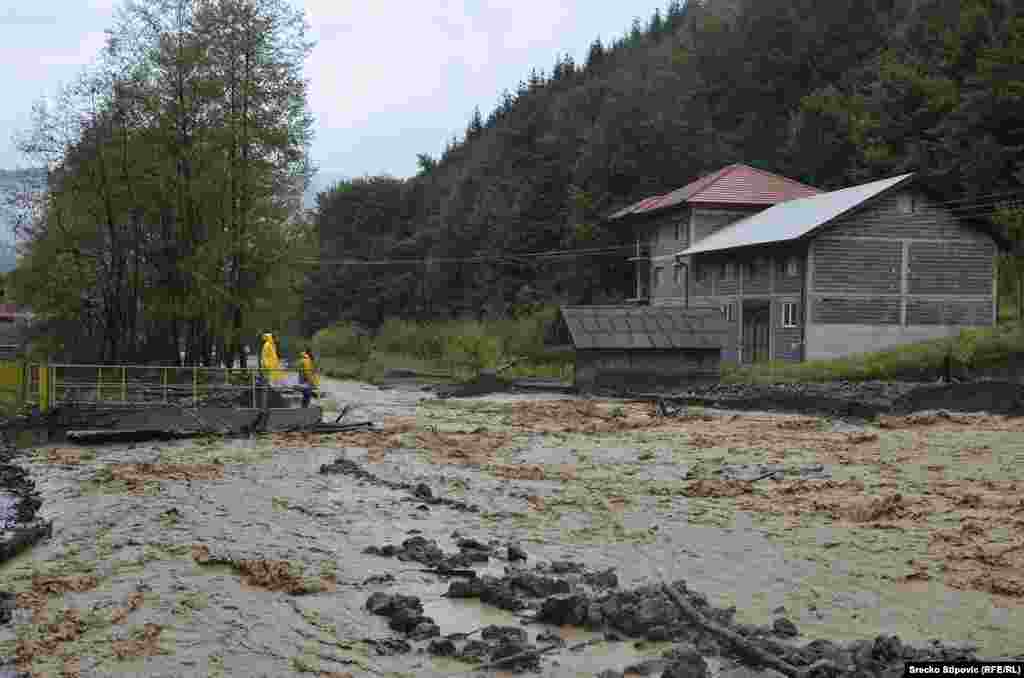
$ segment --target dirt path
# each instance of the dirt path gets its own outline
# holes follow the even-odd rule
[[[41,447],[27,464],[44,499],[42,514],[54,523],[54,538],[0,568],[0,589],[18,593],[14,622],[0,629],[0,653],[40,676],[96,676],[129,673],[146,676],[451,675],[468,670],[465,664],[414,652],[386,656],[365,640],[393,637],[385,619],[367,614],[363,604],[372,591],[417,595],[443,634],[469,631],[488,624],[518,625],[519,618],[484,604],[443,598],[448,582],[399,560],[362,553],[369,545],[397,544],[416,534],[454,549],[452,533],[522,544],[529,563],[572,559],[596,569],[615,567],[623,588],[656,581],[660,569],[669,579],[684,579],[718,606],[736,605],[739,620],[762,625],[783,614],[810,638],[854,639],[896,632],[905,642],[940,638],[975,642],[987,656],[1022,653],[1021,531],[1024,507],[1019,504],[1024,425],[1000,418],[888,421],[886,427],[844,427],[809,418],[694,411],[684,418],[658,419],[645,403],[544,400],[542,395],[438,401],[424,391],[324,380],[333,407],[359,403],[347,419],[383,421],[384,432],[313,436],[295,433],[248,440],[200,440],[87,448]],[[542,665],[545,676],[591,675],[658,656],[667,645],[600,642],[579,653],[555,653]],[[409,494],[341,475],[321,475],[318,470],[341,454],[388,481],[429,485],[433,494],[479,507],[477,511],[423,504]],[[529,635],[556,632],[572,641],[599,637],[578,629],[528,626]],[[730,676],[733,669],[726,661],[712,666],[715,675]],[[743,480],[776,469],[780,479]],[[498,574],[508,562],[492,558],[487,566]]]

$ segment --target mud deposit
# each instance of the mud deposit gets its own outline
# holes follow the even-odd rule
[[[827,659],[840,669],[884,676],[909,658],[969,655],[1007,657],[1024,654],[1024,493],[1024,421],[999,416],[933,415],[883,418],[868,426],[811,417],[689,409],[666,418],[649,403],[504,395],[442,402],[417,388],[374,389],[365,385],[324,380],[336,403],[358,405],[348,419],[380,422],[381,432],[273,435],[249,439],[201,439],[95,447],[41,446],[21,460],[42,500],[39,516],[52,522],[53,536],[0,566],[0,607],[12,618],[0,627],[0,653],[10,668],[36,676],[443,676],[538,671],[544,676],[640,675],[777,676],[682,613],[662,586],[666,583],[708,619],[795,667]]]

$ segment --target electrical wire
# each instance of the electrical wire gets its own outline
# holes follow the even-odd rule
[[[521,263],[528,259],[559,261],[579,258],[621,255],[635,251],[635,243],[597,248],[587,248],[518,253],[500,253],[462,257],[392,258],[376,259],[342,258],[338,259],[324,258],[304,258],[296,261],[309,265],[382,266],[488,263]],[[941,209],[956,218],[980,220],[999,215],[1004,209],[1024,209],[1024,192],[997,194],[1000,199],[995,202],[964,202],[958,207],[941,208],[942,203],[928,202],[926,209]],[[921,226],[936,225],[936,215],[925,213],[900,214],[899,226]],[[855,224],[863,226],[895,226],[893,218],[880,216],[856,218]],[[1008,195],[1016,196],[1015,200],[1007,200]]]

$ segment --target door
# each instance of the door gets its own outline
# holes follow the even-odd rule
[[[743,334],[743,362],[748,363],[765,361],[769,359],[770,329],[770,306],[768,301],[744,301]]]

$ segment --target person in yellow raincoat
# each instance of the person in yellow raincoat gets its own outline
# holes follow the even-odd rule
[[[308,349],[302,352],[300,362],[300,380],[303,385],[303,396],[302,407],[308,407],[314,393],[319,387],[320,381],[311,352]]]
[[[282,382],[285,378],[285,374],[281,367],[280,361],[277,352],[272,334],[266,333],[262,335],[263,343],[260,356],[260,366],[263,372],[264,378],[270,387],[276,382]]]

